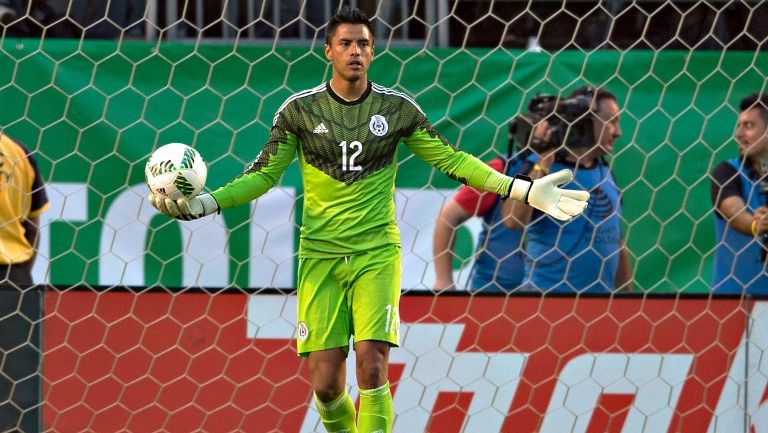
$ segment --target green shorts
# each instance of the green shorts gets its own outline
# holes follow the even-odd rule
[[[304,357],[310,352],[340,347],[348,352],[350,336],[354,335],[354,342],[369,340],[385,341],[396,347],[399,343],[399,306],[401,275],[401,248],[397,245],[388,245],[381,248],[352,256],[333,258],[304,258],[299,261],[298,278],[297,352]]]

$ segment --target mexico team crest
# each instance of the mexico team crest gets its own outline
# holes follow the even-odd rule
[[[369,125],[370,131],[375,135],[380,137],[385,135],[388,130],[388,125],[385,118],[382,116],[377,114],[372,116]]]
[[[303,321],[298,323],[298,329],[297,336],[298,340],[303,341],[308,337],[309,330],[305,322],[304,323]]]

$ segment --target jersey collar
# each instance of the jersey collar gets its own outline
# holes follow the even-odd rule
[[[326,84],[326,88],[331,97],[335,100],[341,104],[350,106],[359,104],[365,101],[368,96],[372,90],[372,82],[368,80],[366,89],[362,95],[357,99],[352,101],[348,101],[344,99],[334,92],[330,84],[329,80]]]

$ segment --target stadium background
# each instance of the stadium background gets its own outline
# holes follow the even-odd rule
[[[707,292],[709,285],[711,258],[714,245],[708,174],[715,162],[737,155],[731,138],[739,98],[764,87],[768,57],[759,52],[611,51],[544,53],[482,49],[420,49],[390,48],[376,57],[371,79],[413,94],[434,124],[459,147],[487,160],[507,149],[506,123],[537,92],[564,93],[586,82],[607,87],[621,99],[623,135],[614,152],[612,168],[623,191],[625,234],[634,265],[636,289],[663,292]],[[307,52],[305,47],[265,47],[122,42],[51,40],[7,41],[0,62],[0,72],[9,83],[0,93],[8,108],[1,113],[5,131],[33,147],[48,183],[75,183],[87,186],[87,214],[84,221],[53,221],[50,226],[50,283],[103,285],[98,276],[105,216],[117,195],[129,187],[143,185],[143,167],[152,148],[171,141],[192,143],[210,164],[208,187],[217,187],[241,172],[260,150],[277,107],[292,93],[313,86],[329,73],[320,50]],[[160,217],[152,219],[152,237],[147,236],[146,279],[170,286],[181,286],[181,236],[177,228]],[[231,285],[248,287],[248,262],[247,207],[223,212],[227,226],[232,232],[229,244]],[[401,150],[397,188],[455,188],[457,184]],[[301,192],[301,181],[293,165],[280,184]],[[466,260],[471,256],[471,235],[466,231],[458,248]],[[301,210],[297,205],[295,218],[298,224]]]

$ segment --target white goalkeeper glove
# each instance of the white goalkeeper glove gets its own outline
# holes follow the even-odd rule
[[[193,220],[219,211],[220,209],[216,201],[212,195],[207,193],[198,195],[189,199],[183,198],[175,200],[156,194],[150,193],[148,198],[153,207],[154,207],[162,213],[172,218],[183,220]]]
[[[517,175],[510,188],[510,197],[523,202],[561,221],[569,221],[574,217],[582,214],[587,205],[589,195],[587,191],[563,189],[556,187],[574,179],[570,169],[564,169],[554,173],[550,174],[539,179],[533,180],[526,176]]]

